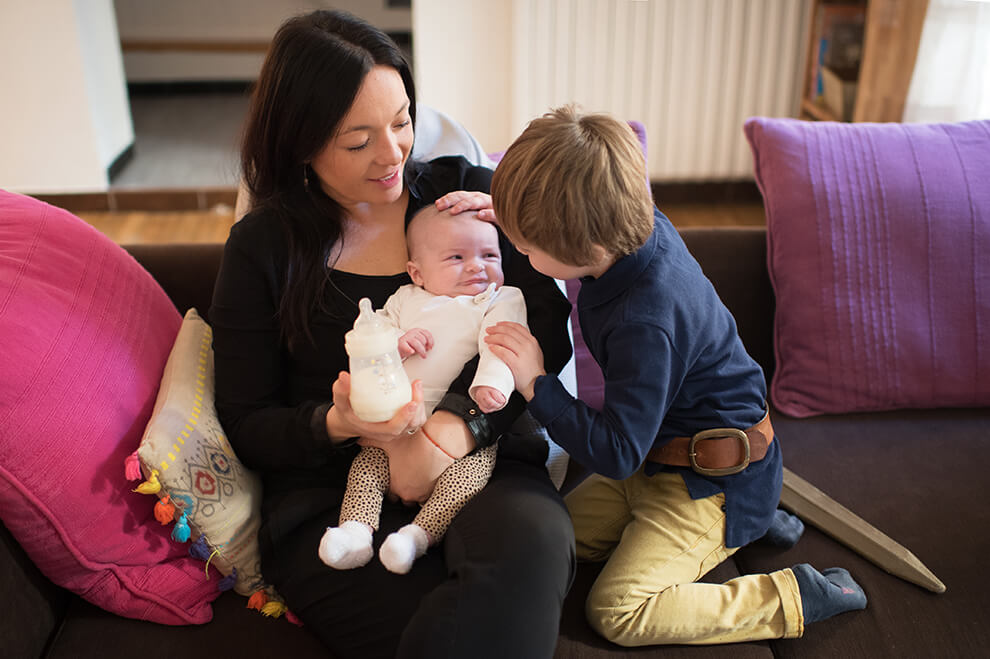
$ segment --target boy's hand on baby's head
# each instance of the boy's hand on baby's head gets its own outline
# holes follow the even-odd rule
[[[471,389],[470,393],[482,412],[488,414],[502,409],[505,405],[507,401],[506,397],[497,389],[487,386],[478,386]]]
[[[402,335],[398,341],[398,350],[401,358],[405,359],[413,354],[417,354],[424,359],[428,353],[433,347],[434,343],[432,335],[429,331],[421,328],[413,328]]]
[[[441,211],[449,209],[451,214],[455,215],[467,211],[477,211],[477,218],[488,222],[497,223],[493,208],[491,196],[487,193],[476,191],[454,191],[443,196],[436,200],[435,205],[437,209]]]
[[[487,328],[485,340],[495,356],[505,362],[512,372],[516,389],[529,401],[534,397],[535,379],[545,374],[543,353],[536,339],[526,327],[518,323],[507,321],[502,321]]]
[[[494,209],[482,209],[477,212],[477,219],[485,221],[494,224],[498,227],[498,220],[496,215]]]

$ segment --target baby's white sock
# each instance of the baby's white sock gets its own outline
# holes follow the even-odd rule
[[[429,543],[429,537],[425,530],[414,524],[409,524],[389,535],[380,548],[379,557],[383,565],[390,571],[397,574],[405,574],[409,572],[416,558],[420,557],[425,553]]]
[[[372,538],[372,530],[368,525],[349,519],[338,527],[328,527],[320,542],[319,551],[319,556],[324,563],[336,569],[351,569],[363,566],[368,563],[373,555]]]

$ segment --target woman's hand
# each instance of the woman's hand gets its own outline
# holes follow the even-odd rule
[[[452,216],[467,211],[477,211],[477,217],[482,220],[497,224],[497,220],[493,208],[491,196],[486,193],[478,191],[453,191],[436,200],[435,205],[437,209],[441,211],[449,209]]]
[[[382,447],[397,438],[417,431],[427,420],[426,411],[423,402],[422,383],[418,379],[412,383],[412,400],[398,410],[389,421],[373,423],[361,420],[354,412],[349,402],[350,386],[350,374],[342,371],[332,386],[333,405],[328,412],[326,421],[328,434],[333,439],[341,441],[350,437],[358,436],[362,438],[362,444]]]

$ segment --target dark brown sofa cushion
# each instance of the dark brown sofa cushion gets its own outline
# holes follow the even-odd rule
[[[195,307],[203,318],[208,320],[208,311],[211,303],[214,283],[219,269],[223,246],[219,244],[192,244],[150,244],[124,245],[125,249],[140,262],[167,292],[181,314],[185,313],[189,308]]]

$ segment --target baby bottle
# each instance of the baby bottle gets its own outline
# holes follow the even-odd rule
[[[362,298],[359,302],[359,313],[352,330],[345,334],[345,347],[348,354],[351,380],[350,403],[356,415],[364,421],[380,422],[390,420],[400,408],[412,399],[411,386],[398,353],[397,332],[374,312],[369,298]]]

